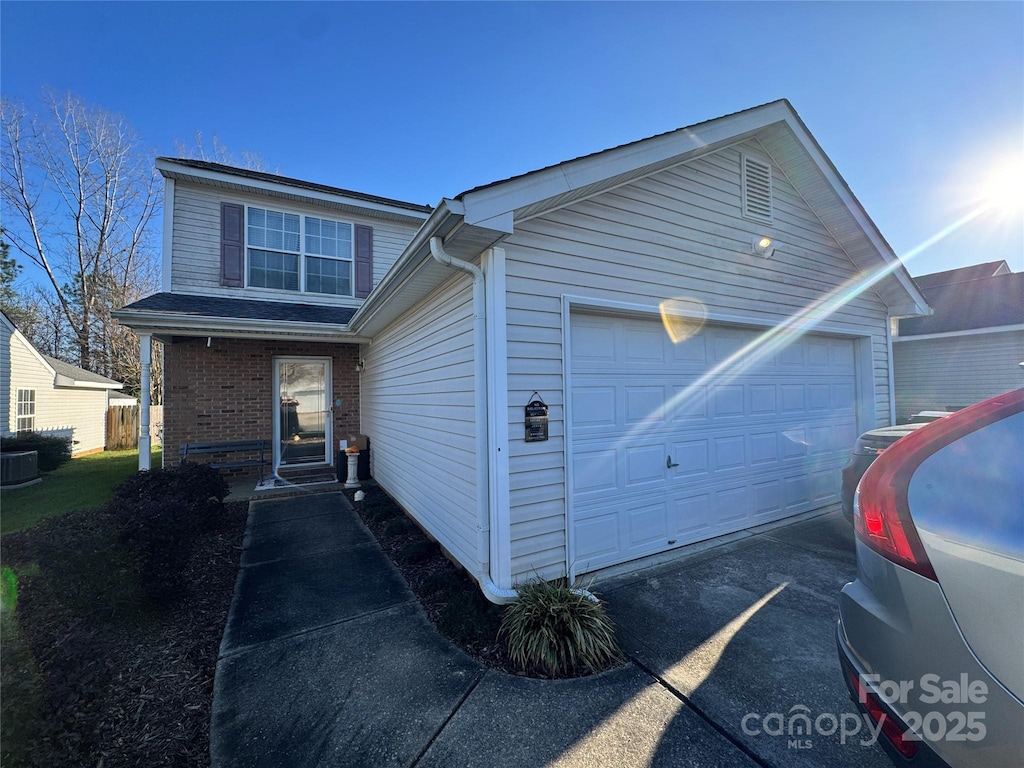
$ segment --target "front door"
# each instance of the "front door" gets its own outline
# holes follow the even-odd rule
[[[282,357],[274,359],[274,387],[276,404],[274,429],[275,443],[275,468],[327,464],[331,463],[331,358],[304,358]]]

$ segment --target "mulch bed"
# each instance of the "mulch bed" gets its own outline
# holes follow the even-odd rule
[[[431,621],[439,631],[469,655],[485,666],[515,674],[521,674],[508,657],[504,642],[497,636],[503,608],[487,601],[472,578],[443,554],[440,547],[407,517],[399,505],[377,486],[371,485],[363,488],[366,498],[360,502],[355,502],[355,491],[346,489],[345,493],[383,549],[403,575]]]
[[[31,729],[31,742],[22,754],[4,753],[11,765],[46,766],[209,766],[209,727],[215,665],[238,570],[248,503],[228,503],[221,527],[201,535],[193,545],[182,597],[170,607],[159,612],[143,603],[114,611],[103,610],[106,594],[91,595],[98,609],[92,613],[73,609],[52,598],[53,579],[47,579],[43,565],[36,571],[28,564],[41,561],[40,554],[58,552],[67,528],[104,524],[97,512],[77,513],[44,521],[28,531],[3,536],[3,562],[19,573],[17,620],[41,676],[41,705]]]

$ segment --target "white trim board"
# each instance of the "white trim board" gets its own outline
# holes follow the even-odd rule
[[[1024,331],[1024,324],[1011,325],[943,332],[928,334],[897,336],[892,338],[893,343],[912,341],[969,336],[1019,331]]]

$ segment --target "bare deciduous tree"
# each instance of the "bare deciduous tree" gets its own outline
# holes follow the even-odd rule
[[[45,273],[57,305],[73,335],[80,367],[116,376],[122,375],[111,362],[109,312],[155,288],[155,252],[151,245],[150,223],[161,201],[162,189],[150,158],[124,118],[90,106],[70,94],[62,97],[47,96],[44,116],[31,115],[22,104],[5,100],[0,107],[3,146],[0,173],[0,197],[8,213],[5,230],[10,244]]]
[[[187,158],[213,162],[254,171],[280,174],[279,168],[271,169],[266,162],[261,154],[248,150],[242,150],[239,156],[235,156],[219,139],[217,135],[213,134],[210,148],[206,146],[202,132],[196,131],[194,139],[194,145],[190,147],[179,141],[175,142],[176,149],[180,158]]]

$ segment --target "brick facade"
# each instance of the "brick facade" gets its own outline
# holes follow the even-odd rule
[[[358,357],[358,345],[315,342],[213,338],[208,348],[206,338],[176,338],[164,347],[164,411],[163,434],[164,461],[168,465],[177,464],[180,446],[188,442],[230,441],[264,439],[272,446],[276,397],[273,391],[273,357],[278,356],[332,357],[332,402],[340,397],[343,405],[335,410],[333,418],[334,439],[359,430],[360,420]]]

